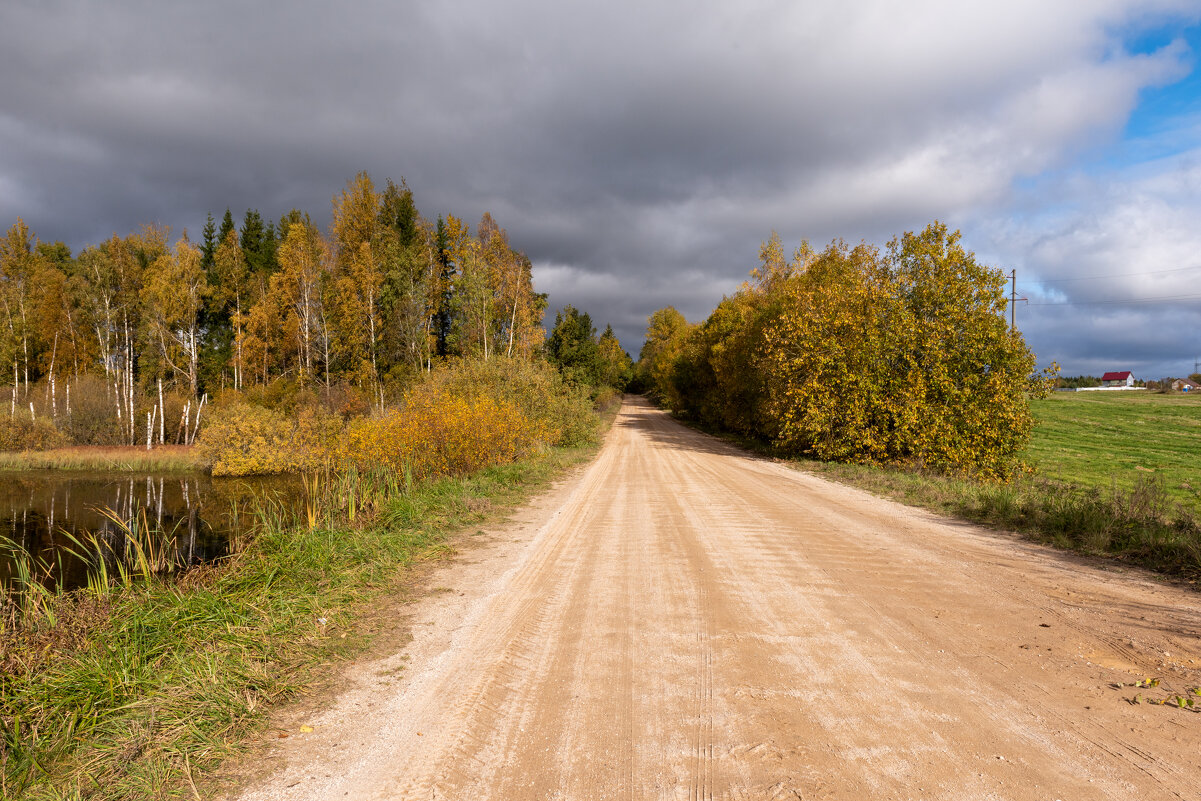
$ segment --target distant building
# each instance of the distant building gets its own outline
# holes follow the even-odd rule
[[[1171,389],[1175,391],[1188,392],[1196,391],[1199,389],[1199,385],[1191,380],[1182,378],[1172,382]]]
[[[1105,372],[1101,380],[1101,386],[1083,387],[1078,387],[1077,391],[1107,391],[1146,390],[1141,386],[1135,386],[1135,380],[1131,371]]]
[[[1120,371],[1118,372],[1106,372],[1102,377],[1102,387],[1134,387],[1134,379],[1131,371]]]

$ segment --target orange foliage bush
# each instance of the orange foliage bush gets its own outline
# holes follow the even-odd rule
[[[379,418],[362,418],[352,421],[335,449],[335,460],[345,466],[368,467],[382,464],[400,471],[407,470],[414,479],[443,475],[465,475],[491,465],[515,461],[537,449],[547,437],[544,427],[526,417],[512,404],[486,397],[464,397],[435,392],[417,392],[409,395],[403,410],[391,410]]]
[[[490,362],[454,361],[426,375],[410,389],[399,406],[370,417],[357,417],[344,424],[341,415],[297,403],[292,414],[236,399],[217,404],[198,442],[202,455],[212,463],[213,475],[241,475],[309,470],[327,466],[367,469],[382,465],[407,474],[414,480],[446,475],[466,475],[487,466],[515,461],[552,444],[574,446],[595,441],[599,424],[586,389],[566,386],[553,368],[517,360],[494,359]]]
[[[338,418],[303,408],[296,417],[242,402],[215,409],[198,442],[198,447],[203,457],[211,461],[213,475],[230,476],[278,473],[314,469],[324,464],[341,430],[341,424]]]
[[[65,435],[58,431],[50,420],[40,417],[35,420],[26,415],[16,415],[2,414],[0,418],[0,451],[46,450],[67,445],[68,441]]]

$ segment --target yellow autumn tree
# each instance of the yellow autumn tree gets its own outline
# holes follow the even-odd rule
[[[319,231],[306,216],[290,225],[277,253],[280,269],[270,280],[271,294],[283,317],[282,323],[299,381],[303,385],[315,379],[320,357],[321,314],[323,297],[325,244]]]
[[[37,257],[34,251],[35,239],[25,222],[19,218],[0,242],[0,310],[4,315],[3,326],[0,330],[0,358],[4,358],[5,366],[12,365],[15,383],[23,377],[27,394],[33,362],[30,339],[33,329],[32,324],[34,281],[37,270]]]
[[[163,371],[185,385],[192,397],[198,394],[198,370],[201,341],[200,320],[208,290],[206,276],[200,265],[201,253],[185,236],[179,240],[174,251],[161,254],[146,271],[144,292],[145,306],[151,340]]]
[[[334,294],[330,301],[334,311],[334,331],[335,352],[349,377],[373,395],[382,406],[382,386],[379,366],[380,312],[380,294],[384,279],[384,257],[381,250],[380,196],[367,172],[360,172],[333,201],[333,219],[331,229],[334,275]]]
[[[1032,379],[1035,359],[1020,335],[1005,324],[1004,278],[999,271],[981,264],[961,244],[960,235],[937,221],[919,233],[907,233],[889,243],[886,253],[864,243],[853,248],[838,240],[818,254],[803,244],[787,262],[777,235],[764,244],[750,282],[720,304],[707,320],[682,338],[673,335],[681,322],[664,309],[653,317],[642,362],[653,388],[675,409],[706,424],[769,440],[786,452],[807,454],[828,460],[902,463],[988,478],[1004,478],[1012,469],[1033,428],[1027,397],[1042,386]]]
[[[652,395],[672,408],[681,408],[686,402],[675,380],[675,372],[692,327],[676,308],[669,306],[653,312],[648,319],[648,330],[639,356],[638,371],[642,383]]]
[[[781,282],[777,303],[768,311],[761,342],[767,411],[777,425],[776,442],[789,451],[813,453],[823,459],[873,461],[886,457],[891,429],[877,402],[886,388],[881,382],[889,373],[882,341],[889,300],[887,280],[877,250],[866,245],[850,248],[838,241],[817,257],[805,271]]]
[[[485,213],[477,229],[479,244],[479,255],[483,263],[482,275],[486,278],[488,301],[480,308],[488,311],[485,322],[491,343],[488,353],[513,357],[529,358],[546,336],[540,322],[546,299],[533,291],[531,265],[528,258],[511,247],[505,230],[498,225],[489,213]]]

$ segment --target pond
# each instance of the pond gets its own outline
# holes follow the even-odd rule
[[[292,510],[304,501],[303,479],[296,475],[246,478],[214,478],[201,474],[165,474],[67,473],[59,471],[0,472],[0,535],[49,569],[41,580],[49,586],[70,589],[85,585],[97,548],[111,557],[128,552],[128,531],[112,519],[143,522],[160,557],[180,567],[218,560],[234,551],[256,522],[255,511],[264,504],[279,503]],[[0,554],[0,582],[10,582],[17,567],[11,552]],[[90,550],[79,543],[91,544],[91,559],[79,559],[76,554]]]

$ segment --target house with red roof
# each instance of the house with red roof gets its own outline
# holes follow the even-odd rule
[[[1134,387],[1134,379],[1131,371],[1119,371],[1117,372],[1106,372],[1102,377],[1102,387]]]

